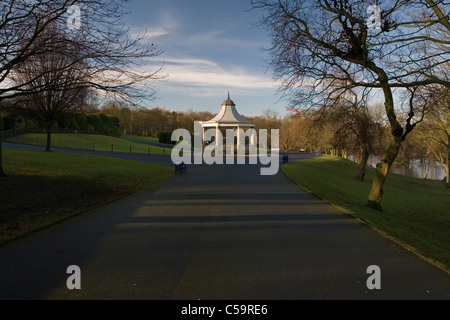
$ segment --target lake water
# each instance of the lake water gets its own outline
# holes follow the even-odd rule
[[[444,166],[440,163],[435,161],[423,161],[419,159],[412,159],[408,165],[401,165],[399,166],[393,165],[390,172],[422,179],[424,178],[424,174],[428,169],[428,174],[426,179],[433,180],[443,180],[445,177],[445,170]],[[375,169],[376,165],[380,160],[380,157],[372,156],[369,160],[369,165]],[[349,156],[349,160],[355,161],[355,158],[353,156]]]

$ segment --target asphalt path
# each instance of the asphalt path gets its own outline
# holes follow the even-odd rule
[[[101,151],[83,150],[64,148],[60,148],[52,147],[52,152],[63,152],[83,154],[102,156],[112,157],[136,161],[152,163],[167,166],[174,166],[170,155],[160,155],[140,153],[115,152]],[[280,153],[280,163],[282,162],[283,156],[287,156],[288,161],[294,161],[312,157],[314,157],[314,154],[296,153]],[[45,150],[45,148],[41,146],[22,144],[3,142],[3,147],[10,148],[17,148],[31,150]],[[192,163],[194,162],[192,159]]]
[[[216,300],[366,299],[450,299],[450,276],[444,272],[382,236],[365,225],[300,189],[281,172],[273,176],[261,176],[258,165],[190,165],[186,174],[173,176],[158,187],[88,212],[0,247],[0,299],[85,299]],[[81,268],[81,290],[69,290],[66,285],[67,269],[72,264]],[[380,267],[381,289],[369,290],[367,268],[373,265]]]

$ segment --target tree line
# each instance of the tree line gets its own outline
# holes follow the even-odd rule
[[[120,136],[120,120],[114,116],[108,116],[103,113],[98,113],[92,114],[79,112],[77,113],[67,113],[63,114],[49,126],[52,132],[79,133],[89,133],[102,134],[116,136]],[[46,123],[39,119],[34,117],[27,113],[17,112],[12,112],[11,111],[2,116],[3,128],[2,130],[9,131],[42,132],[46,132],[48,129]]]
[[[134,135],[158,137],[163,132],[171,132],[177,129],[182,128],[186,129],[193,133],[194,130],[194,121],[204,121],[209,120],[214,117],[214,114],[207,112],[196,112],[189,110],[182,112],[171,111],[158,107],[151,108],[141,107],[134,107],[125,103],[120,103],[113,101],[108,101],[100,107],[100,112],[109,116],[113,116],[118,118],[120,122],[120,135]]]
[[[389,122],[383,111],[384,105],[380,103],[370,105],[368,100],[363,101],[340,98],[339,103],[303,111],[296,109],[282,118],[277,111],[270,109],[266,110],[259,116],[245,118],[254,122],[256,129],[280,129],[280,150],[284,152],[314,151],[319,150],[324,153],[348,158],[351,154],[360,166],[354,177],[363,182],[370,155],[381,157],[389,143]],[[195,121],[207,121],[216,115],[210,112],[196,112],[192,110],[181,112],[167,110],[159,107],[150,108],[134,107],[123,102],[109,101],[101,104],[93,97],[91,103],[83,106],[87,113],[67,113],[52,124],[51,129],[75,132],[83,131],[115,135],[132,135],[158,137],[165,137],[162,142],[170,144],[171,134],[175,129],[184,128],[193,133]],[[395,161],[396,164],[406,164],[413,159],[421,159],[425,164],[436,161],[445,167],[445,184],[450,187],[450,131],[450,94],[435,93],[434,106],[425,116],[423,120],[404,142]],[[24,128],[42,130],[46,128],[45,123],[19,110],[15,112],[9,107],[10,112],[2,118],[4,130]],[[406,113],[399,117],[408,117]],[[428,174],[425,169],[424,178]]]
[[[266,128],[280,128],[280,150],[287,152],[297,152],[304,149],[310,152],[316,151],[345,158],[352,156],[359,165],[359,169],[355,174],[356,179],[363,181],[369,158],[374,156],[380,159],[389,144],[391,134],[389,122],[383,112],[384,106],[381,102],[375,104],[356,107],[351,105],[340,104],[331,108],[326,106],[301,112],[296,110],[283,117],[273,110],[266,110],[262,116],[256,118],[257,127]],[[394,163],[398,165],[407,164],[412,160],[419,159],[424,163],[423,177],[427,178],[429,163],[438,162],[442,164],[445,170],[445,176],[444,180],[446,187],[450,187],[450,92],[446,91],[446,97],[436,94],[437,100],[432,110],[425,115],[423,121],[417,125],[415,129],[404,142]],[[407,113],[399,116],[399,118],[407,117]]]

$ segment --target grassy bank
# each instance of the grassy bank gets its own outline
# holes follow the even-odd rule
[[[166,149],[156,146],[151,146],[144,144],[139,141],[131,141],[126,139],[101,135],[79,134],[52,134],[51,143],[52,147],[67,148],[73,149],[115,152],[149,153],[154,154],[170,154],[171,149]],[[4,141],[17,143],[34,145],[45,146],[46,142],[46,134],[23,134],[23,135],[12,137],[4,140]]]
[[[104,157],[100,157],[67,153],[49,153],[41,151],[35,151],[5,148],[3,160],[5,170],[8,176],[0,179],[0,243],[7,241],[56,222],[93,207],[118,199],[159,183],[174,173],[172,168],[144,163]]]
[[[355,179],[358,169],[357,165],[347,160],[330,156],[325,156],[318,158],[289,163],[282,167],[283,172],[299,185],[303,186],[322,198],[327,200],[389,235],[422,255],[435,261],[450,271],[450,190],[445,188],[442,182],[417,179],[393,174],[389,175],[384,188],[383,207],[383,212],[375,211],[366,206],[375,170],[370,168],[366,175],[365,182],[360,182]]]

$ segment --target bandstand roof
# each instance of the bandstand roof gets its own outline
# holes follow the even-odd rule
[[[228,92],[228,98],[221,104],[221,109],[217,115],[213,118],[211,120],[202,122],[202,125],[205,127],[211,126],[211,127],[219,125],[220,126],[239,126],[254,127],[255,125],[254,123],[247,120],[241,116],[237,110],[234,102],[230,99],[230,95]]]

